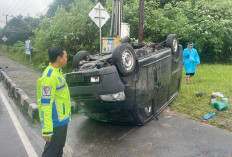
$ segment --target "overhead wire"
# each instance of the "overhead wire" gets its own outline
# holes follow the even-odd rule
[[[47,10],[49,9],[47,8],[44,9],[36,13],[36,15],[43,15],[41,14]]]
[[[17,1],[6,10],[8,11],[4,11],[9,14],[10,14],[10,12],[14,11],[14,8],[19,6],[20,5],[22,1],[19,0]]]
[[[25,9],[22,9],[22,13],[21,11],[22,14],[26,12],[24,11],[28,11],[29,8],[33,5],[35,1],[33,0],[30,2],[32,3],[28,3],[28,5],[23,8]]]
[[[8,8],[6,8],[3,12],[3,13],[7,13],[9,10],[9,8],[10,10],[12,6],[16,6],[16,4],[17,4],[21,1],[19,0],[16,1],[12,0]],[[14,2],[15,2],[15,3],[14,4]]]
[[[22,10],[22,7],[26,5],[30,0],[29,1],[27,0],[22,0],[20,4],[11,12],[11,15],[13,15],[17,13],[18,12],[20,11],[18,10]]]
[[[12,0],[8,8],[5,9],[3,13],[6,15],[7,15],[8,19],[11,17],[13,17],[24,13],[29,10],[32,5],[34,4],[35,0]],[[1,17],[0,16],[0,23],[5,24],[7,23],[3,21],[5,20]],[[44,11],[45,10],[47,9],[43,9],[43,10],[39,12],[39,13]],[[27,27],[29,26],[25,26],[23,27]],[[28,30],[29,32],[32,30]]]
[[[12,5],[4,11],[8,11],[7,14],[9,18],[12,17],[14,17],[21,14],[21,15],[30,9],[31,9],[31,7],[34,3],[36,0],[19,0],[11,2]],[[37,15],[45,11],[46,10],[48,9],[46,8],[42,10],[37,13]],[[1,23],[5,24],[5,22],[1,21]]]

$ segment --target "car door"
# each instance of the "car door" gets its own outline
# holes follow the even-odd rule
[[[153,92],[155,99],[155,109],[158,113],[159,111],[159,110],[167,104],[168,98],[169,86],[171,74],[171,60],[170,62],[171,56],[167,54],[168,55],[164,55],[166,56],[162,58],[155,64],[153,69],[154,73],[154,79]]]
[[[152,100],[154,102],[154,106],[155,112],[157,112],[166,104],[168,96],[168,89],[170,80],[171,66],[171,55],[170,51],[164,51],[157,54],[155,54],[138,62],[140,69],[139,67],[138,74],[138,78],[135,84],[136,94],[136,104],[143,104]]]

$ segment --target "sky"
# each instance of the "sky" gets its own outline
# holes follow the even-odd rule
[[[48,8],[49,4],[50,4],[54,1],[52,0],[0,0],[0,27],[4,27],[6,20],[6,15],[8,15],[7,18],[8,21],[10,19],[14,16],[23,15],[21,16],[26,16],[28,15],[33,17],[37,17],[45,14]]]

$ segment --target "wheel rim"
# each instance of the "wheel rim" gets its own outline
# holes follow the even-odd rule
[[[125,50],[122,55],[122,62],[124,68],[126,68],[124,69],[128,71],[132,69],[130,68],[132,68],[134,63],[133,58],[133,56],[131,52],[127,50]]]
[[[176,38],[174,38],[173,43],[173,48],[174,52],[177,52],[178,47],[178,43]]]

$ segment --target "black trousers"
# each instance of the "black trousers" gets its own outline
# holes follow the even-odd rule
[[[67,128],[68,124],[65,125],[60,127],[58,127],[53,129],[53,136],[52,134],[51,140],[50,142],[46,142],[44,149],[44,151],[42,155],[42,157],[62,157],[63,152],[63,148],[65,145],[66,138],[67,132]]]

